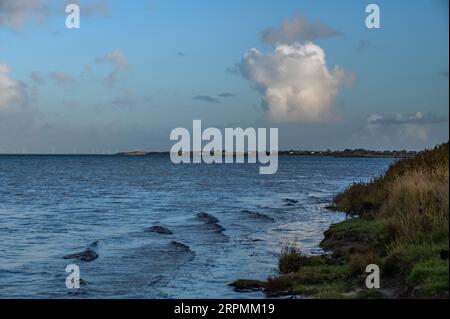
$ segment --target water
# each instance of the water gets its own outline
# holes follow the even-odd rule
[[[326,229],[332,224],[344,220],[345,214],[328,211],[325,207],[333,196],[354,181],[366,180],[383,173],[393,159],[368,158],[294,157],[280,157],[278,174],[272,175],[259,175],[257,164],[193,164],[173,165],[165,154],[146,157],[84,156],[0,156],[0,298],[259,298],[264,296],[258,292],[241,294],[234,291],[227,285],[238,277],[262,279],[276,273],[278,255],[283,245],[295,241],[304,252],[310,254],[322,253],[318,245]],[[79,265],[84,284],[78,291],[68,290],[65,285],[65,267],[72,262]],[[65,255],[81,251],[97,240],[99,258],[91,262],[62,259]],[[172,235],[145,232],[144,228],[161,224],[173,231]],[[217,224],[206,222],[195,215],[200,212],[206,212],[220,220]]]

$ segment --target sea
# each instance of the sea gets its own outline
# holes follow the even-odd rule
[[[280,156],[278,172],[272,175],[259,175],[259,164],[173,164],[165,153],[146,156],[57,156],[10,155],[0,157],[0,298],[250,298],[265,298],[262,292],[236,292],[229,284],[239,278],[265,279],[277,273],[278,258],[284,246],[294,243],[305,254],[324,254],[319,245],[325,230],[331,225],[348,218],[345,213],[331,211],[327,208],[334,196],[354,182],[367,181],[382,174],[395,159],[389,158],[342,158],[318,156]],[[67,285],[71,264],[79,268],[80,288]],[[88,250],[94,251],[97,258],[93,260],[67,259],[69,255]]]

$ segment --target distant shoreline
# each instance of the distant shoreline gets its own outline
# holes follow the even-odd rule
[[[396,158],[400,159],[407,158],[413,158],[417,152],[413,151],[379,151],[360,153],[343,152],[339,151],[331,152],[312,152],[305,151],[292,153],[291,151],[282,151],[278,152],[278,156],[288,157],[323,157],[346,158]],[[169,156],[171,152],[119,152],[121,153],[109,154],[37,154],[30,153],[28,154],[16,153],[10,153],[0,154],[0,157],[17,156],[17,157],[38,156],[46,156],[65,157],[74,156],[87,157],[91,156],[118,157],[135,157],[158,156]],[[230,154],[224,154],[223,155],[233,156],[237,155],[236,153]],[[248,156],[248,153],[244,153],[243,156]],[[188,155],[192,155],[192,153]]]
[[[388,151],[390,150],[379,151],[360,149],[346,149],[342,151],[333,151],[329,150],[325,151],[318,151],[296,150],[279,151],[278,154],[280,156],[318,156],[341,157],[377,157],[400,158],[410,158],[414,157],[418,153],[415,151],[409,151],[405,150],[397,151]],[[157,154],[170,154],[170,152],[153,152],[135,151],[130,152],[120,152],[115,155],[130,156],[145,156]],[[222,155],[235,155],[238,153],[225,153],[225,151],[222,151]],[[249,152],[244,153],[240,155],[248,156]],[[186,152],[185,154],[193,155],[193,152]],[[250,152],[250,154],[254,154],[256,152]],[[214,151],[210,154],[213,155]]]

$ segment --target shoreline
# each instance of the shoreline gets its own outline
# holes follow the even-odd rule
[[[319,245],[324,250],[325,254],[314,256],[303,255],[301,248],[292,243],[284,247],[278,262],[279,274],[268,278],[264,281],[248,279],[238,279],[230,284],[236,291],[243,292],[258,290],[264,292],[267,297],[279,297],[287,295],[309,298],[429,298],[449,298],[449,271],[448,184],[449,144],[445,143],[419,153],[413,158],[401,160],[391,165],[383,175],[365,183],[355,183],[349,186],[342,192],[337,194],[327,209],[345,213],[352,217],[342,222],[331,225],[324,233],[323,239]],[[381,289],[370,289],[366,287],[366,267],[370,264],[376,264],[381,270]]]
[[[140,157],[161,156],[170,156],[170,152],[156,152],[152,153],[148,153],[135,155],[131,154],[30,154],[19,154],[21,153],[13,154],[15,153],[7,154],[0,154],[0,157],[131,157],[131,158],[135,157],[140,158]],[[398,155],[332,155],[324,154],[326,155],[314,154],[296,154],[278,153],[278,157],[318,157],[341,158],[386,158],[403,159],[412,158],[413,156],[408,155],[404,156]],[[248,154],[243,155],[248,157]],[[234,153],[233,156],[237,156]]]

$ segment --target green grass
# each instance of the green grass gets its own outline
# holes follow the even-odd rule
[[[409,285],[413,287],[416,287],[420,295],[432,297],[442,297],[448,294],[449,286],[448,276],[449,266],[448,260],[444,261],[437,258],[432,258],[414,264],[407,278]]]
[[[340,223],[332,225],[329,230],[336,238],[345,238],[351,235],[363,239],[380,241],[388,235],[383,221],[375,221],[362,219],[357,217],[348,219]]]
[[[313,295],[317,297],[329,298],[342,297],[341,294],[351,289],[349,282],[350,274],[349,267],[330,260],[322,256],[305,257],[311,259],[309,266],[303,266],[296,272],[268,278],[265,287],[265,291],[270,294],[284,293],[288,292],[292,294],[307,295]]]

